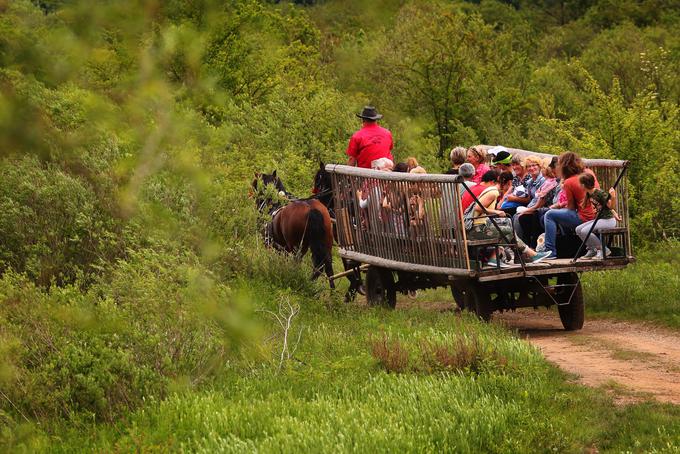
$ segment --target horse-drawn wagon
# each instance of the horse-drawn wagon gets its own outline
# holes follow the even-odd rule
[[[513,310],[520,307],[557,306],[564,327],[568,330],[581,329],[584,319],[584,300],[580,280],[581,272],[620,269],[633,260],[630,240],[627,185],[625,178],[619,178],[625,171],[627,161],[586,159],[583,163],[595,173],[603,190],[617,184],[616,210],[621,217],[618,227],[595,232],[613,253],[599,260],[575,260],[582,242],[576,235],[565,233],[558,238],[558,259],[537,263],[527,263],[520,258],[518,263],[503,267],[484,266],[481,255],[490,248],[511,248],[517,245],[512,238],[475,240],[467,238],[461,206],[462,179],[456,175],[411,174],[376,171],[334,164],[326,164],[326,171],[331,174],[339,251],[341,257],[366,265],[366,289],[368,304],[395,307],[397,293],[444,286],[451,288],[453,297],[459,307],[473,312],[487,321],[494,311]],[[517,149],[508,149],[512,154],[550,156]],[[404,200],[401,207],[389,206],[390,196]]]

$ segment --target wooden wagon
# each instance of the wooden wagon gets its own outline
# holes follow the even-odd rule
[[[501,239],[467,240],[462,218],[460,177],[454,175],[414,174],[375,171],[340,165],[330,164],[325,167],[332,177],[340,256],[363,265],[365,271],[368,304],[396,307],[396,293],[445,286],[451,288],[453,297],[460,308],[472,311],[487,321],[494,311],[513,310],[520,307],[557,306],[564,327],[568,330],[581,329],[584,319],[584,301],[580,278],[582,272],[621,269],[633,260],[630,238],[627,181],[622,177],[617,187],[617,211],[622,219],[617,227],[596,233],[613,253],[601,260],[575,260],[574,253],[581,244],[577,236],[565,234],[558,238],[558,259],[531,264],[523,262],[505,267],[485,267],[480,259],[481,250],[508,246]],[[584,159],[586,166],[594,171],[603,189],[610,188],[627,166],[627,161],[592,159]],[[401,195],[402,205],[386,208],[386,194]],[[407,202],[414,193],[420,197],[420,208],[425,215],[413,213],[417,204]],[[552,156],[518,149],[507,149],[514,155]]]

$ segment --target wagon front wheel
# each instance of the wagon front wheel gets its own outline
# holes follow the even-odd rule
[[[367,271],[366,280],[366,293],[367,301],[370,306],[381,306],[392,309],[396,308],[396,288],[392,271],[383,268],[371,266]]]
[[[493,307],[489,291],[482,284],[478,284],[470,286],[470,291],[474,300],[474,310],[477,316],[484,321],[488,322],[491,318],[491,315],[493,311]]]
[[[483,284],[472,282],[465,287],[463,298],[463,302],[464,308],[476,314],[478,318],[482,319],[484,321],[489,321],[494,308],[491,300],[489,291]]]
[[[568,331],[579,330],[583,327],[585,312],[583,290],[579,279],[576,273],[566,273],[559,276],[557,282],[559,286],[556,293],[556,299],[558,303],[558,312],[564,328]]]

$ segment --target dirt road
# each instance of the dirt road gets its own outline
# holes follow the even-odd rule
[[[607,320],[586,319],[585,327],[581,331],[565,332],[556,313],[530,310],[493,315],[494,323],[500,323],[518,331],[519,335],[539,348],[547,359],[566,371],[575,374],[579,382],[591,386],[602,386],[614,392],[617,400],[622,403],[643,400],[651,396],[662,402],[680,404],[680,333],[630,322],[618,322]]]

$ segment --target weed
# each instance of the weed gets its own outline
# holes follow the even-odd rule
[[[371,352],[372,356],[377,359],[379,363],[386,371],[396,373],[402,373],[409,370],[409,354],[404,345],[397,339],[389,339],[387,334],[383,333],[379,339],[370,339]]]
[[[482,372],[486,368],[492,365],[506,366],[507,362],[507,358],[485,347],[478,336],[467,337],[461,336],[457,336],[447,342],[436,342],[425,340],[420,343],[423,361],[427,368],[436,371],[468,371],[474,373]]]

